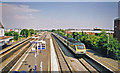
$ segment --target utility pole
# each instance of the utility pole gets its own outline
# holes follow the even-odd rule
[[[108,36],[108,46],[109,48],[109,33],[107,34]],[[108,49],[107,50],[107,58],[108,56]]]

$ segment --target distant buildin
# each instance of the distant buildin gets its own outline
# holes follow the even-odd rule
[[[16,32],[20,35],[20,33],[22,29],[18,28],[11,29],[5,28],[5,32],[15,31]]]
[[[72,35],[74,32],[80,32],[85,33],[91,35],[98,35],[96,34],[101,33],[102,29],[95,28],[93,29],[69,29],[65,30],[65,34],[69,34],[68,33]],[[106,28],[105,32],[108,34],[108,32],[111,36],[112,34],[113,36],[114,32],[113,30],[107,30]]]
[[[120,19],[115,19],[114,22],[114,37],[117,38],[118,41],[120,41]]]

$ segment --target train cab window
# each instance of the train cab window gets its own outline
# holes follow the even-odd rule
[[[78,48],[76,49],[84,49],[84,45],[80,45],[76,47]]]

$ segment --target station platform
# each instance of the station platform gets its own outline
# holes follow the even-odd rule
[[[45,72],[50,71],[51,67],[50,68],[51,64],[51,60],[50,56],[51,58],[50,45],[50,35],[46,35],[46,37],[45,34],[40,36],[42,37],[38,40],[42,40],[45,36],[45,39],[44,40],[46,43],[46,49],[40,51],[39,49],[37,53],[34,52],[36,51],[31,49],[34,48],[35,48],[36,44],[32,44],[32,46],[28,48],[28,49],[23,55],[17,62],[10,71],[21,71],[19,72],[23,71],[30,72],[34,72],[35,68],[37,72],[45,71],[43,72],[47,71]],[[34,55],[37,54],[36,56]]]
[[[110,69],[111,70],[116,73],[120,73],[120,63],[118,63],[118,61],[110,58],[104,57],[100,54],[90,49],[87,49],[87,53],[85,53],[94,59],[102,64],[106,67]]]

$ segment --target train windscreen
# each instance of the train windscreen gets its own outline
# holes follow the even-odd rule
[[[76,47],[78,48],[76,49],[84,49],[84,45],[80,45]]]

